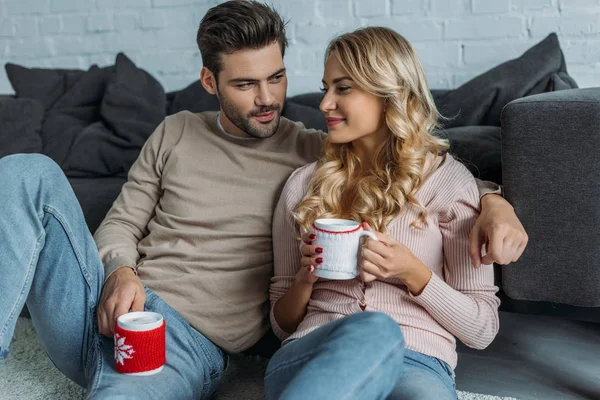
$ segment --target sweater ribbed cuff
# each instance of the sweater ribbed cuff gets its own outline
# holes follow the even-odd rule
[[[132,269],[137,277],[137,271],[135,267],[135,263],[127,257],[118,256],[107,261],[104,266],[105,276],[104,282],[118,269],[122,267],[128,267]]]
[[[476,179],[477,188],[479,192],[479,196],[480,200],[483,196],[490,194],[495,194],[503,196],[503,190],[502,186],[490,181],[484,181]]]

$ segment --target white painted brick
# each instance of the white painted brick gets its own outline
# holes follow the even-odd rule
[[[569,68],[569,75],[571,75],[577,83],[579,87],[583,88],[588,87],[600,87],[600,63],[595,65],[574,65]]]
[[[9,18],[1,18],[0,21],[0,37],[11,37],[15,35],[16,33],[16,29],[15,25],[11,19]]]
[[[532,37],[542,37],[552,32],[557,32],[564,36],[580,36],[591,32],[593,26],[597,24],[598,18],[595,16],[581,15],[577,17],[568,17],[564,16],[558,17],[546,17],[534,16],[531,24],[530,31]]]
[[[514,10],[520,11],[527,10],[538,10],[545,9],[554,8],[552,0],[512,0],[511,7]]]
[[[180,30],[190,28],[197,29],[199,22],[195,17],[194,13],[189,12],[187,9],[168,9],[159,9],[149,10],[141,13],[141,27],[145,29],[157,29],[165,27],[170,27],[175,28],[172,30]]]
[[[152,32],[152,35],[148,36],[146,34],[145,38],[148,43],[146,46],[150,46],[149,48],[155,47],[165,49],[197,49],[196,36],[197,32],[195,28],[188,28],[188,30],[184,30],[166,29],[159,32]]]
[[[318,91],[322,86],[321,82],[322,80],[323,68],[321,65],[320,70],[309,70],[303,71],[298,74],[288,75],[288,95],[303,94],[301,93],[313,92]]]
[[[183,51],[173,52],[170,51],[152,54],[142,54],[138,56],[137,61],[139,65],[151,65],[154,71],[161,74],[176,74],[198,72],[201,70],[202,64],[200,56],[198,52]]]
[[[485,68],[491,68],[506,61],[519,57],[523,53],[535,44],[534,42],[520,42],[510,41],[510,42],[494,44],[486,43],[466,43],[464,46],[464,61],[467,68],[474,66],[481,66]]]
[[[11,57],[27,57],[31,58],[52,56],[55,52],[54,48],[54,44],[51,38],[30,38],[26,39],[17,39],[10,42],[8,52]]]
[[[435,71],[426,69],[425,71],[427,80],[428,87],[431,89],[452,89],[452,74],[442,71]]]
[[[285,21],[289,21],[288,27],[296,23],[307,22],[312,22],[316,17],[316,0],[287,0],[285,1],[281,1],[274,6],[278,13],[283,17]]]
[[[492,0],[494,1],[486,0],[472,0],[472,9],[474,14],[478,14],[489,13],[500,14],[508,12],[510,8],[510,0]]]
[[[4,70],[0,76],[0,94],[14,94],[14,91],[7,78],[4,77]],[[3,55],[2,50],[2,45],[0,42],[0,55]]]
[[[101,5],[102,9],[119,9],[140,8],[151,8],[151,0],[99,0]]]
[[[454,17],[470,15],[470,9],[469,0],[431,0],[431,15],[435,17],[444,18],[450,18]]]
[[[597,9],[600,5],[598,0],[559,0],[559,7],[561,10],[574,9],[580,11],[584,8],[595,8]]]
[[[63,18],[62,32],[68,34],[79,34],[83,35],[86,31],[87,25],[87,15],[64,15]]]
[[[165,27],[165,18],[164,14],[158,11],[147,11],[141,14],[141,21],[140,25],[142,29],[159,29]]]
[[[138,21],[139,17],[138,14],[130,13],[120,13],[117,15],[115,15],[115,27],[117,31],[124,32],[134,30],[138,28]]]
[[[322,1],[317,1],[316,9],[317,13],[317,17],[325,21],[336,20],[334,21],[346,20],[353,17],[352,4],[350,0],[329,0],[325,1],[321,0]]]
[[[424,41],[438,40],[442,39],[442,28],[440,23],[429,20],[423,20],[419,21],[413,21],[399,24],[395,29],[398,32],[411,42]]]
[[[443,43],[419,43],[412,45],[423,66],[426,71],[431,68],[444,67],[458,67],[460,63],[460,47],[458,43],[447,42]]]
[[[88,17],[87,26],[87,30],[90,32],[105,32],[114,30],[114,15],[107,13],[101,14],[93,14]]]
[[[93,10],[93,0],[79,0],[75,1],[71,0],[51,0],[51,8],[52,12],[58,13],[65,12],[78,12],[89,11]]]
[[[199,79],[199,73],[189,73],[181,75],[167,75],[155,74],[152,69],[148,69],[148,72],[152,74],[159,79],[163,87],[166,92],[170,92],[182,89],[188,86]]]
[[[576,63],[592,65],[596,63],[600,63],[600,38],[593,41],[579,42],[572,42],[566,45],[562,45],[561,47],[564,53],[567,64]]]
[[[525,36],[525,21],[524,17],[506,17],[482,16],[478,17],[459,20],[453,20],[447,21],[445,28],[445,39],[495,38],[516,37]]]
[[[343,32],[343,30],[340,26],[332,25],[301,24],[297,24],[296,40],[300,43],[320,47],[325,51],[325,45],[333,38]]]
[[[56,54],[60,56],[73,56],[100,53],[104,52],[104,42],[101,35],[88,35],[86,36],[58,36],[53,38],[56,49]]]
[[[6,3],[5,7],[7,15],[26,14],[41,14],[49,12],[49,0],[11,0]]]
[[[39,60],[44,67],[60,68],[77,69],[88,69],[88,63],[85,57],[81,56],[56,56],[54,57],[47,58]],[[37,66],[36,64],[32,66]]]
[[[62,30],[62,24],[60,16],[50,15],[52,16],[45,16],[40,18],[39,23],[40,34],[44,36],[49,35],[59,34]]]
[[[442,38],[442,27],[440,22],[427,19],[419,20],[412,20],[408,22],[386,17],[387,18],[378,18],[368,19],[366,25],[375,26],[383,26],[395,30],[411,42],[441,40]]]
[[[296,45],[291,46],[287,49],[285,57],[285,64],[288,69],[292,71],[295,70],[307,70],[317,65],[321,64],[321,68],[324,61],[324,49],[318,49],[314,46],[304,46],[296,44]]]
[[[355,0],[356,14],[359,17],[371,17],[382,16],[386,15],[387,11],[387,0]]]
[[[419,14],[423,14],[426,10],[428,5],[427,1],[421,0],[392,0],[391,5],[391,14],[394,15]]]
[[[96,65],[100,67],[109,66],[114,64],[115,62],[115,55],[111,54],[93,54],[89,56],[88,55],[87,60],[89,65]]]
[[[36,16],[22,16],[20,17],[15,17],[13,20],[15,27],[15,32],[16,36],[21,37],[34,37],[38,36],[38,24]]]
[[[200,1],[198,0],[152,0],[152,3],[153,7],[169,7],[185,5],[192,5],[200,3]]]
[[[103,36],[104,46],[105,51],[110,53],[127,52],[138,51],[144,49],[155,48],[162,48],[158,43],[154,43],[154,35],[149,34],[152,32],[147,32],[136,30],[130,31],[123,35],[114,32],[101,35]]]

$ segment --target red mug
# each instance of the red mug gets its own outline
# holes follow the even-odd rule
[[[114,345],[115,367],[118,372],[130,375],[152,375],[161,371],[166,361],[166,325],[161,314],[150,312],[130,312],[119,317],[115,326]]]

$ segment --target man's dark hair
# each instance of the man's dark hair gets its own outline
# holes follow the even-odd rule
[[[202,19],[197,34],[197,43],[201,53],[203,65],[211,71],[217,79],[222,67],[221,62],[221,54],[231,54],[236,51],[248,49],[259,49],[276,42],[279,43],[283,57],[288,43],[285,33],[286,24],[278,13],[268,5],[255,1],[231,0],[211,8]]]

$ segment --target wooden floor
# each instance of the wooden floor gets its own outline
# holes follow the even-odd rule
[[[574,321],[556,317],[548,317],[502,312],[500,316],[501,325],[499,333],[494,342],[485,350],[472,350],[459,343],[459,360],[456,372],[458,389],[468,391],[514,397],[522,400],[583,399],[600,400],[600,323]]]

